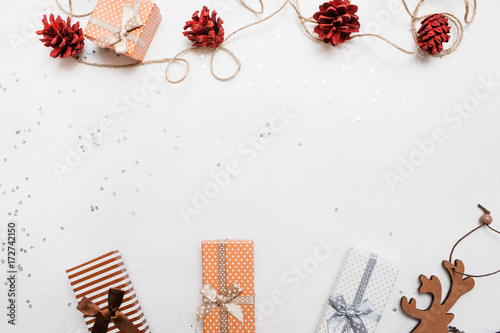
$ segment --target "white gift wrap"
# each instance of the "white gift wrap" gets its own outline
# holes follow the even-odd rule
[[[399,270],[399,266],[372,253],[351,247],[348,252],[343,266],[325,307],[315,333],[371,333],[375,331]]]

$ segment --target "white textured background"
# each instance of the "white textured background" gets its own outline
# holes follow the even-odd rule
[[[500,82],[498,59],[499,1],[481,1],[477,16],[456,53],[441,59],[406,55],[377,40],[357,41],[334,48],[307,39],[290,7],[267,23],[236,35],[226,46],[240,56],[243,71],[231,82],[220,82],[209,76],[209,52],[188,53],[192,71],[185,82],[174,86],[163,80],[121,118],[112,110],[141,86],[144,79],[163,68],[100,69],[48,57],[49,52],[30,31],[41,26],[37,13],[42,11],[57,12],[52,1],[5,1],[1,12],[0,121],[0,231],[5,238],[7,220],[14,219],[19,223],[18,247],[27,250],[17,258],[23,269],[19,274],[18,327],[9,327],[1,309],[0,332],[83,333],[85,328],[64,270],[110,250],[120,249],[153,332],[202,332],[201,324],[195,322],[195,309],[201,300],[201,240],[233,237],[255,240],[256,286],[260,323],[257,332],[313,332],[348,246],[354,245],[372,251],[401,265],[401,271],[383,315],[377,332],[409,332],[417,322],[405,316],[399,306],[400,293],[415,297],[420,273],[439,276],[447,289],[447,274],[441,266],[455,240],[476,225],[481,212],[475,206],[479,201],[500,217],[499,182],[499,85],[491,93],[483,86],[480,91],[490,95],[465,117],[450,113],[452,108],[472,101],[481,79]],[[190,44],[181,33],[184,22],[204,4],[219,10],[228,33],[256,19],[234,0],[176,1],[157,0],[164,17],[146,59],[173,55]],[[475,290],[461,299],[452,311],[457,315],[453,324],[469,333],[489,333],[499,330],[500,275],[476,280]],[[410,50],[414,47],[407,14],[403,11],[377,24],[376,16],[390,7],[387,2],[358,0],[361,28],[370,27]],[[499,269],[498,238],[483,230],[466,241],[457,253],[471,273]],[[224,170],[231,159],[240,162],[241,172],[187,224],[178,207],[192,204],[194,192],[210,182],[209,173]],[[107,115],[114,127],[74,168],[59,181],[53,170],[53,162],[64,163],[69,150],[79,150],[81,133],[94,131]],[[268,136],[266,125],[274,116],[273,109],[285,109],[296,117],[283,131],[271,134],[273,140],[249,162],[237,150],[249,137]],[[400,161],[419,154],[416,142],[430,139],[435,129],[441,129],[446,138],[392,189],[385,178],[388,172],[397,174]],[[463,17],[463,3],[439,0],[426,2],[421,13],[444,11]],[[319,240],[328,238],[339,247],[322,262],[313,257]],[[88,41],[83,54],[91,61],[115,61],[116,55],[99,50]],[[223,53],[217,59],[219,73],[229,73],[234,66]],[[91,10],[95,1],[75,0],[75,11]],[[284,294],[284,301],[269,307],[270,293],[277,290]],[[303,13],[312,14],[320,3],[302,3]],[[280,1],[266,1],[266,14],[279,7]],[[425,307],[431,298],[418,295],[418,306]],[[5,301],[7,289],[0,284],[0,299]],[[310,273],[296,273],[303,264]]]

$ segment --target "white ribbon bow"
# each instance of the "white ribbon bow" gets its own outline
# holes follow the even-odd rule
[[[139,36],[129,33],[134,29],[142,27],[143,24],[137,12],[141,5],[136,3],[133,8],[128,2],[124,0],[123,5],[122,23],[121,27],[117,27],[107,22],[101,20],[93,16],[92,16],[88,22],[110,32],[110,34],[104,36],[96,39],[97,44],[102,47],[108,47],[114,45],[115,51],[120,54],[125,54],[128,50],[128,42],[129,40],[140,45],[142,41]],[[142,0],[136,0],[136,2],[142,2]]]

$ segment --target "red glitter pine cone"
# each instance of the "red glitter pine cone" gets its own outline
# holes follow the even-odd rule
[[[441,52],[443,49],[443,43],[449,42],[450,36],[450,27],[448,23],[448,18],[442,14],[434,14],[429,16],[422,21],[421,26],[418,32],[418,36],[417,41],[420,48],[428,52],[429,54],[434,55]]]
[[[84,45],[84,39],[83,34],[78,22],[71,26],[71,19],[69,16],[65,22],[59,15],[55,20],[53,13],[50,16],[50,24],[47,20],[46,14],[43,18],[42,22],[44,26],[43,30],[35,31],[39,35],[43,35],[44,38],[40,39],[40,41],[44,42],[44,46],[54,48],[49,55],[54,58],[58,57],[65,58],[78,54],[82,49]]]
[[[355,5],[351,5],[348,0],[331,0],[333,1],[325,2],[323,5],[319,6],[319,11],[314,14],[314,18],[318,24],[314,29],[314,30],[325,43],[329,43],[334,46],[340,43],[343,43],[351,38],[351,33],[358,32],[360,27],[359,17],[355,14],[359,8]]]
[[[187,21],[184,30],[191,28],[191,30],[185,31],[183,33],[190,41],[194,42],[193,46],[198,47],[200,46],[213,48],[219,46],[224,40],[224,30],[222,24],[224,23],[222,19],[217,17],[217,13],[214,9],[210,15],[210,10],[205,5],[201,11],[202,12],[196,11],[193,15],[191,21]]]

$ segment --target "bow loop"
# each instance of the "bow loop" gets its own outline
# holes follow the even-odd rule
[[[118,310],[122,303],[125,292],[119,289],[110,288],[108,292],[108,304],[106,308],[101,309],[94,303],[86,297],[84,296],[77,306],[77,310],[78,310],[87,316],[96,318],[92,331],[92,333],[106,333],[108,329],[109,323],[111,320],[121,333],[140,333],[139,329],[123,314]]]
[[[242,307],[234,299],[244,290],[238,285],[233,283],[227,290],[224,294],[219,294],[215,288],[209,284],[207,284],[202,288],[201,293],[205,296],[206,300],[198,307],[197,312],[197,321],[202,319],[216,308],[219,307],[225,310],[234,317],[242,323],[244,323],[244,315]]]
[[[101,311],[97,305],[96,305],[90,300],[84,296],[77,306],[77,310],[78,310],[87,316],[94,317]]]

